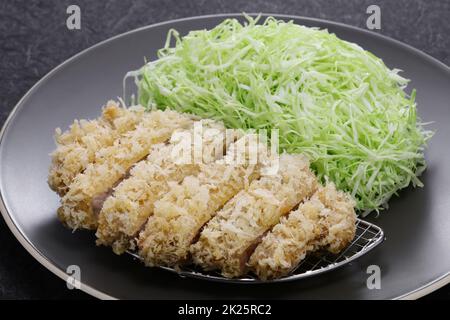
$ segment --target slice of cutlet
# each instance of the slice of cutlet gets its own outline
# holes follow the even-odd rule
[[[140,162],[131,169],[129,178],[123,181],[114,189],[114,193],[104,203],[99,216],[99,223],[97,231],[97,245],[111,245],[115,253],[120,254],[134,247],[134,238],[147,221],[148,217],[152,215],[154,207],[154,203],[170,190],[170,184],[182,181],[184,177],[198,174],[201,162],[206,164],[221,158],[228,145],[234,141],[238,134],[236,130],[226,130],[223,123],[209,120],[202,120],[195,123],[193,129],[180,132],[180,136],[187,136],[179,141],[172,138],[169,144],[158,144],[153,146],[146,160]],[[188,142],[188,159],[181,159],[176,149],[185,148],[182,144]],[[201,153],[201,159],[195,159],[195,147]],[[178,136],[174,134],[173,138]]]
[[[317,179],[310,169],[308,160],[302,155],[281,154],[279,161],[279,168],[276,174],[263,176],[258,180],[253,181],[248,189],[240,192],[218,212],[216,216],[210,220],[202,231],[199,240],[191,246],[191,250],[193,262],[207,270],[219,269],[225,277],[235,277],[240,276],[246,272],[246,264],[251,254],[266,232],[279,222],[280,218],[290,211],[305,198],[311,196],[317,188]]]
[[[333,183],[329,183],[324,187],[318,189],[316,196],[324,206],[325,210],[320,215],[324,217],[319,221],[319,225],[326,230],[323,236],[317,239],[317,245],[325,249],[334,254],[338,253],[351,243],[355,236],[356,228],[356,221],[357,217],[354,208],[356,204],[354,200],[346,192],[338,191]]]
[[[155,203],[153,215],[149,219],[144,230],[140,233],[138,241],[139,253],[146,265],[151,266],[161,265],[166,266],[177,266],[187,261],[189,256],[189,247],[195,240],[204,224],[210,220],[225,203],[241,190],[246,188],[251,181],[260,176],[259,163],[264,159],[257,159],[257,161],[249,161],[256,153],[260,158],[259,151],[267,147],[258,145],[256,134],[247,134],[230,146],[224,158],[210,164],[201,165],[199,174],[195,176],[188,176],[179,184],[172,184],[169,192]],[[244,146],[251,145],[251,151]]]
[[[335,186],[331,183],[324,187],[320,187],[311,199],[299,205],[298,209],[292,212],[278,224],[266,235],[249,260],[249,265],[251,269],[259,278],[264,280],[278,278],[289,274],[305,257],[308,253],[320,249],[325,248],[334,253],[338,253],[354,239],[356,216],[354,209],[355,202],[347,194],[336,190]]]
[[[95,158],[95,153],[101,148],[112,145],[115,140],[123,133],[133,130],[142,117],[144,110],[142,107],[135,107],[128,109],[120,107],[115,101],[109,101],[103,109],[101,118],[94,120],[75,120],[74,122],[66,132],[62,133],[58,127],[55,134],[56,150],[51,154],[52,162],[49,172],[48,181],[50,188],[62,196],[66,193],[70,184],[76,175],[84,171],[88,164],[94,162]]]
[[[137,162],[147,156],[152,145],[168,140],[174,131],[192,126],[194,120],[188,115],[179,113],[168,109],[164,111],[160,110],[144,113],[141,121],[134,130],[124,134],[110,146],[97,150],[95,162],[88,165],[84,172],[77,175],[69,186],[69,190],[61,200],[62,205],[58,210],[58,216],[63,223],[74,230],[79,228],[96,229],[97,225],[97,215],[95,209],[95,199],[109,193],[111,188],[122,178],[126,175],[129,169]]]

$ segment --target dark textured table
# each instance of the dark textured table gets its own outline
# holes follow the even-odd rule
[[[152,1],[136,0],[89,1],[85,0],[41,0],[1,0],[0,8],[0,127],[14,106],[30,87],[52,69],[76,53],[102,40],[135,28],[166,20],[191,16],[217,13],[248,12],[282,13],[327,19],[365,28],[367,19],[366,8],[373,3],[381,7],[381,28],[378,32],[409,44],[450,65],[450,25],[448,21],[450,17],[450,0],[394,0],[390,1],[362,0],[303,0],[156,0]],[[31,257],[21,246],[11,233],[2,219],[0,219],[0,298],[13,299],[78,299],[89,298],[86,294],[76,290],[67,290],[65,284]],[[66,8],[71,4],[77,4],[81,9],[81,30],[69,31],[66,27]],[[431,294],[426,298],[450,299],[450,285]]]

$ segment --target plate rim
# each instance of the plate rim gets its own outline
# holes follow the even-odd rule
[[[152,24],[139,27],[111,37],[101,41],[77,53],[59,64],[51,70],[35,83],[15,105],[6,119],[0,131],[0,146],[1,148],[5,133],[8,127],[20,108],[32,93],[49,78],[65,66],[92,50],[96,49],[110,42],[133,33],[152,28],[185,21],[215,18],[230,18],[243,17],[244,13],[221,13],[185,17],[163,21]],[[262,17],[271,16],[283,19],[299,19],[305,21],[329,24],[352,30],[352,31],[370,35],[401,47],[416,54],[450,74],[450,67],[441,61],[418,49],[410,45],[382,34],[367,30],[358,27],[335,21],[297,15],[270,13],[245,13],[247,16],[256,16],[261,15]],[[0,189],[0,211],[8,227],[15,237],[31,256],[37,260],[42,265],[51,272],[66,282],[69,276],[66,272],[53,264],[45,255],[36,248],[22,231],[13,218],[7,209]],[[411,300],[420,298],[450,283],[450,271],[431,281],[414,290],[393,298],[393,300]],[[94,297],[105,300],[117,300],[118,298],[112,296],[98,289],[92,287],[80,281],[80,290]]]

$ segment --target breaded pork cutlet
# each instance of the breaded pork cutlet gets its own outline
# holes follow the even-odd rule
[[[94,199],[107,195],[117,182],[126,175],[129,169],[137,162],[145,158],[148,154],[152,145],[167,141],[175,130],[192,127],[193,121],[190,116],[166,109],[164,112],[160,110],[144,113],[142,119],[133,131],[125,133],[110,146],[97,150],[95,162],[88,165],[84,172],[77,175],[70,185],[68,191],[61,200],[62,205],[58,210],[58,216],[63,223],[73,229],[83,228],[88,229],[97,229],[97,217]]]
[[[345,192],[337,190],[333,183],[329,183],[324,187],[319,188],[315,195],[320,201],[324,205],[325,209],[320,215],[324,218],[319,221],[319,225],[327,231],[317,240],[317,245],[326,250],[334,254],[338,253],[342,250],[354,239],[356,230],[356,221],[357,217],[354,209],[356,202]]]
[[[249,263],[250,268],[259,278],[264,280],[278,278],[289,274],[305,257],[308,253],[320,249],[326,249],[333,253],[337,253],[347,246],[355,236],[355,229],[356,215],[354,209],[355,202],[346,194],[336,190],[335,186],[331,183],[324,187],[320,187],[310,200],[304,202],[295,210],[281,220],[263,239],[250,258]]]
[[[191,246],[191,250],[193,262],[207,270],[219,269],[224,277],[237,277],[243,275],[246,271],[246,264],[254,249],[259,243],[266,232],[279,222],[280,218],[289,212],[304,199],[312,195],[317,188],[318,183],[314,174],[310,171],[308,159],[301,155],[281,154],[279,162],[279,168],[277,173],[263,176],[258,180],[253,181],[248,189],[240,192],[223,207],[214,218],[209,221],[201,232],[199,240]]]
[[[225,203],[241,190],[247,188],[250,182],[259,177],[260,173],[259,168],[264,152],[259,152],[267,147],[259,144],[256,134],[247,134],[230,146],[224,158],[210,164],[201,165],[199,175],[186,177],[181,184],[173,185],[168,193],[155,203],[154,213],[149,219],[144,230],[140,234],[138,242],[139,253],[147,266],[177,266],[185,262],[189,256],[189,247],[195,240],[204,224],[210,220]],[[253,155],[257,155],[260,159],[254,162],[249,160]],[[244,146],[251,145],[251,151]]]
[[[129,178],[123,181],[114,189],[114,193],[104,203],[99,216],[99,223],[97,231],[97,245],[111,245],[115,253],[120,254],[133,247],[134,243],[133,239],[145,224],[148,218],[153,213],[154,203],[170,190],[171,186],[183,180],[186,176],[199,174],[200,168],[200,163],[207,164],[222,157],[226,148],[238,137],[238,131],[232,130],[226,130],[222,123],[209,120],[202,120],[195,123],[193,129],[179,132],[180,136],[187,135],[189,154],[189,159],[179,161],[179,155],[174,153],[186,139],[179,141],[172,139],[170,143],[154,145],[151,149],[150,153],[146,160],[140,162],[131,169]],[[195,159],[196,148],[201,154],[201,159]],[[202,132],[198,132],[198,126]]]
[[[94,162],[96,152],[101,148],[112,145],[119,136],[124,133],[133,130],[142,117],[144,110],[142,107],[135,107],[128,109],[120,107],[115,101],[109,101],[103,109],[101,118],[93,120],[75,120],[68,130],[62,133],[60,128],[56,129],[55,140],[57,147],[55,151],[51,154],[52,160],[52,164],[49,171],[48,183],[50,188],[62,196],[66,193],[70,184],[76,175],[84,171],[87,165]]]

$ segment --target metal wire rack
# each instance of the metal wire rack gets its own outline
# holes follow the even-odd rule
[[[281,278],[270,280],[260,280],[252,275],[248,275],[244,277],[231,279],[223,277],[219,272],[206,272],[195,266],[184,266],[180,269],[165,267],[158,267],[177,274],[182,277],[186,277],[212,281],[234,283],[270,283],[291,281],[309,277],[336,269],[345,265],[367,253],[381,243],[384,239],[384,233],[381,228],[373,224],[357,218],[356,227],[356,232],[354,240],[341,252],[335,255],[327,252],[317,252],[309,255],[303,260],[299,264],[289,275]],[[128,253],[139,260],[140,258],[137,254],[133,252]]]

